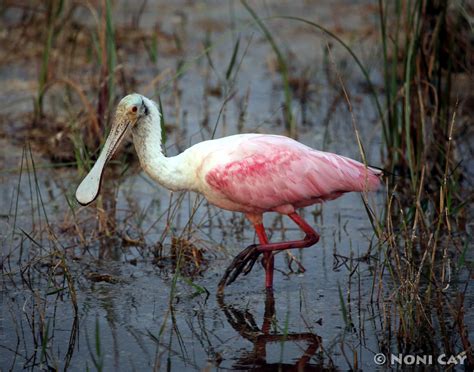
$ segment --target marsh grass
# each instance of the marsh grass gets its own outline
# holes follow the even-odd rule
[[[261,18],[257,14],[248,4],[245,0],[240,1],[250,14],[265,36],[276,56],[278,64],[278,69],[281,75],[283,85],[284,99],[284,111],[285,123],[289,136],[295,138],[297,135],[297,131],[296,122],[293,114],[292,101],[293,98],[290,86],[288,66],[286,59],[278,46],[272,33],[265,25]]]
[[[13,220],[12,230],[2,255],[2,282],[4,287],[14,291],[21,291],[24,297],[23,309],[26,319],[26,327],[17,324],[17,333],[22,331],[22,337],[31,341],[34,348],[24,367],[56,368],[63,363],[67,367],[72,357],[73,351],[77,336],[78,306],[75,281],[72,276],[70,265],[67,253],[57,237],[53,227],[51,226],[32,151],[29,144],[25,144],[22,152],[17,186],[13,195],[11,211]],[[63,362],[58,361],[52,348],[57,331],[56,326],[56,307],[63,302],[69,302],[72,308],[72,323],[70,329],[69,347],[65,353]],[[31,219],[25,225],[25,217],[18,207],[25,202],[25,196],[30,208]],[[17,351],[20,347],[20,338],[15,346]],[[22,220],[21,226],[16,222]]]
[[[466,353],[472,366],[472,348],[462,329],[460,315],[464,306],[459,301],[467,288],[457,287],[452,277],[467,237],[462,235],[464,230],[461,222],[467,212],[465,194],[462,190],[459,162],[454,151],[456,145],[457,103],[464,98],[453,94],[451,82],[456,64],[458,73],[468,73],[467,56],[463,61],[465,50],[458,49],[459,43],[462,8],[462,2],[451,7],[449,2],[398,1],[392,2],[379,1],[381,35],[384,60],[386,115],[385,155],[387,168],[403,177],[390,177],[385,217],[378,221],[383,230],[380,246],[384,254],[382,271],[387,270],[392,281],[382,296],[384,304],[392,303],[384,308],[384,319],[390,319],[389,324],[385,324],[385,330],[393,328],[400,350],[410,351],[419,348],[426,351],[441,350],[448,354]],[[433,340],[441,340],[442,346]],[[448,327],[456,332],[447,332]]]
[[[64,1],[62,0],[56,1],[52,0],[47,3],[47,25],[43,51],[42,55],[42,59],[38,81],[38,87],[37,100],[35,103],[35,120],[36,120],[43,115],[43,100],[45,91],[45,87],[48,81],[50,56],[58,19],[61,15],[64,5]]]
[[[104,367],[104,356],[102,348],[101,335],[100,325],[98,316],[96,317],[95,324],[94,335],[93,339],[94,341],[92,346],[88,335],[86,338],[87,342],[87,346],[93,365],[97,371],[103,371]],[[86,364],[86,370],[90,370],[87,362]]]

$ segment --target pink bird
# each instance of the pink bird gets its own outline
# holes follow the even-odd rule
[[[219,291],[235,280],[240,273],[248,274],[259,256],[263,253],[263,264],[266,272],[265,285],[268,290],[273,287],[274,256],[276,252],[288,249],[310,247],[319,241],[319,235],[295,210],[314,204],[335,199],[348,192],[365,192],[375,190],[380,184],[381,171],[340,155],[315,150],[285,136],[254,134],[242,134],[201,142],[173,157],[164,157],[161,146],[160,112],[155,102],[139,94],[132,94],[123,98],[117,108],[113,125],[98,160],[76,190],[76,198],[83,206],[90,203],[98,196],[103,171],[106,163],[114,154],[128,131],[132,131],[133,141],[142,168],[156,182],[173,191],[188,190],[200,193],[212,204],[223,209],[244,213],[254,226],[260,244],[249,246],[234,259],[219,284]],[[289,216],[306,236],[300,240],[270,243],[263,225],[264,212],[275,212]]]

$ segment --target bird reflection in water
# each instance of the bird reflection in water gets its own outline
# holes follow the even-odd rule
[[[319,371],[327,369],[321,364],[310,363],[313,356],[319,351],[321,351],[321,337],[311,332],[295,333],[288,332],[284,333],[279,333],[271,329],[272,322],[275,317],[275,303],[274,296],[272,291],[266,291],[265,308],[262,326],[259,328],[252,314],[246,309],[240,309],[232,305],[227,305],[224,301],[224,295],[218,295],[217,299],[219,306],[224,313],[230,325],[245,339],[249,341],[253,344],[253,350],[249,352],[245,351],[237,360],[237,362],[231,367],[237,369],[267,371]],[[273,343],[300,342],[305,340],[308,345],[301,356],[296,362],[292,364],[276,362],[272,363],[267,363],[267,345]]]

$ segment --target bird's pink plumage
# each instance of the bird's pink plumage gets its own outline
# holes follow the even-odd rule
[[[250,206],[260,211],[278,210],[278,207],[288,205],[297,208],[336,198],[344,193],[354,191],[371,191],[378,187],[380,183],[379,177],[380,171],[367,167],[363,164],[351,159],[331,153],[317,151],[286,137],[261,135],[253,137],[240,143],[237,148],[225,148],[225,153],[215,154],[226,161],[217,161],[213,167],[205,173],[205,180],[212,189],[221,194],[221,198],[226,198],[233,203],[245,206]]]

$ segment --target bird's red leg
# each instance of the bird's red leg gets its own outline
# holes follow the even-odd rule
[[[253,221],[256,232],[260,242],[258,245],[254,244],[246,248],[235,257],[232,263],[227,269],[219,283],[218,288],[219,293],[222,294],[225,286],[231,284],[242,272],[245,276],[250,272],[257,259],[260,254],[264,254],[264,264],[266,272],[266,288],[271,290],[273,282],[274,260],[273,253],[278,251],[295,248],[304,248],[309,247],[318,242],[320,237],[312,227],[302,218],[295,212],[288,215],[300,228],[306,235],[302,240],[273,243],[269,243],[261,219],[254,219]]]
[[[263,224],[259,223],[254,224],[260,243],[257,247],[257,251],[264,253],[264,260],[266,275],[265,286],[266,284],[266,289],[271,289],[273,285],[274,259],[273,252],[283,250],[295,248],[305,248],[313,245],[319,241],[319,234],[300,216],[295,212],[288,215],[301,229],[306,235],[304,239],[300,240],[283,242],[273,243],[269,243]]]
[[[318,233],[300,216],[295,212],[288,215],[301,229],[306,235],[304,239],[300,240],[291,241],[274,243],[262,244],[257,247],[258,251],[265,254],[271,252],[289,249],[296,248],[304,248],[309,247],[317,243],[320,237]]]
[[[271,289],[273,285],[274,260],[272,251],[267,251],[269,252],[264,252],[264,256],[265,270],[266,273],[265,278],[265,286],[267,289]],[[262,223],[256,223],[254,226],[260,243],[259,248],[262,246],[267,246],[269,243],[264,227]]]

